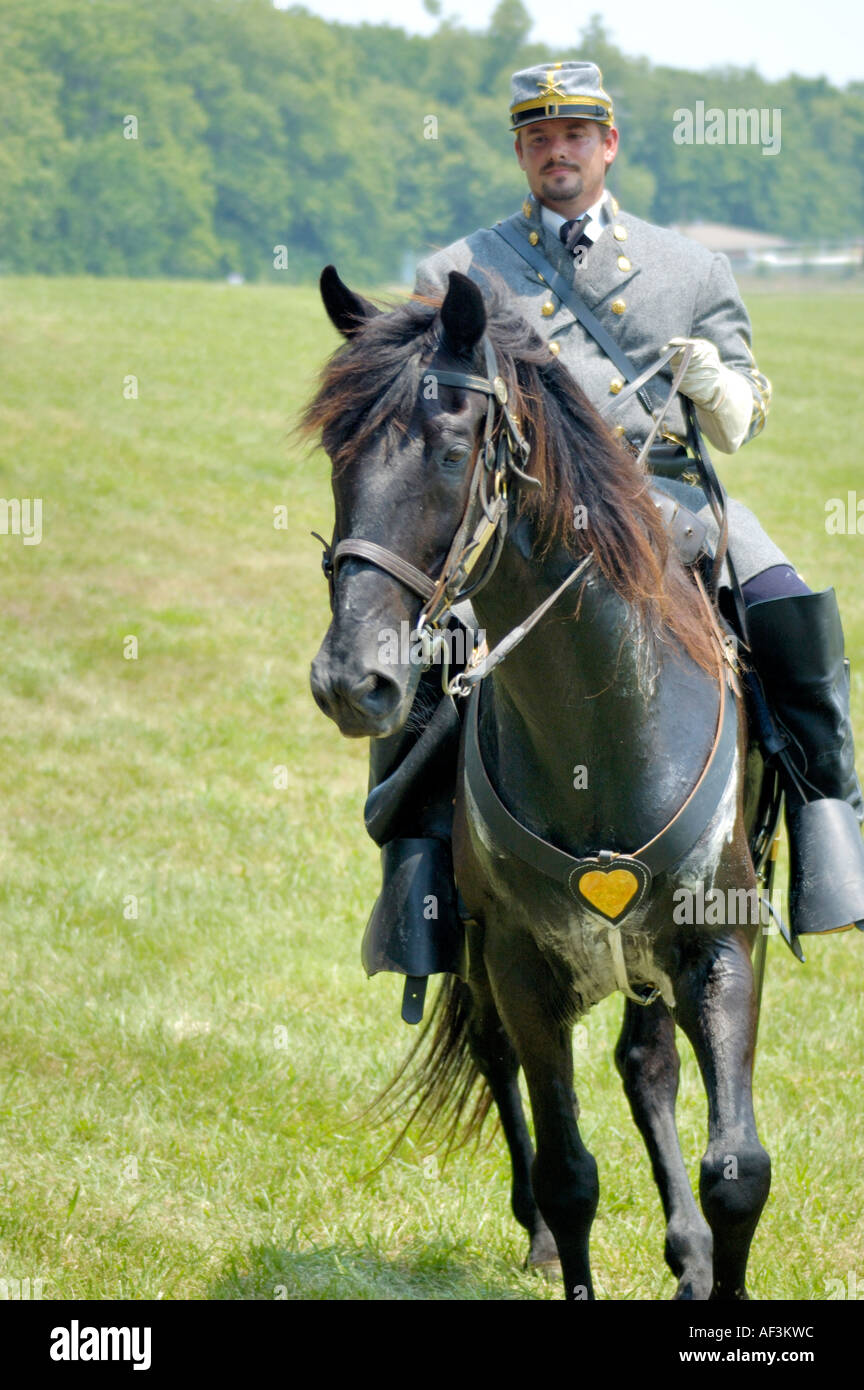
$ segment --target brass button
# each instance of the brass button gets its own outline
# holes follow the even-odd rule
[[[621,315],[625,312],[626,306],[626,301],[620,298],[613,300],[610,307],[613,313],[617,315]]]
[[[556,356],[560,353],[560,343],[556,341],[551,341],[553,342],[549,342],[548,346],[551,353]]]
[[[556,306],[551,300],[544,302],[541,307],[541,314],[547,317],[554,314]]]
[[[630,260],[625,256],[623,255],[618,257],[617,264],[619,269],[623,272],[629,271],[632,268]]]
[[[610,383],[609,389],[612,394],[616,395],[623,389],[624,383],[620,377],[614,377]]]
[[[539,240],[539,236],[536,231],[532,231],[529,235],[529,241],[531,245],[537,245]]]
[[[613,432],[614,435],[619,438],[623,437],[625,433],[625,429],[623,425],[618,425],[614,427]]]
[[[626,228],[620,225],[613,226],[613,238],[622,242],[626,240],[628,235]]]

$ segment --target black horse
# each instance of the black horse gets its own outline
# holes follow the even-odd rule
[[[581,1140],[573,1081],[572,1028],[591,1006],[621,988],[628,997],[615,1058],[635,1120],[645,1140],[666,1216],[666,1259],[678,1279],[677,1298],[744,1298],[749,1247],[770,1187],[770,1160],[756,1133],[751,1088],[757,1009],[751,955],[759,924],[677,924],[682,894],[755,892],[755,878],[745,830],[746,720],[732,693],[710,620],[689,575],[671,550],[643,474],[544,343],[455,272],[443,303],[415,300],[384,314],[350,291],[330,269],[321,279],[325,307],[347,342],[330,360],[304,419],[332,459],[336,536],[349,539],[335,577],[332,621],[312,668],[312,693],[345,735],[381,738],[405,725],[421,678],[417,663],[388,664],[381,660],[380,633],[419,621],[423,574],[435,580],[452,560],[452,539],[490,511],[490,492],[476,486],[505,431],[528,448],[495,491],[510,527],[472,602],[492,648],[579,568],[579,575],[523,640],[472,694],[463,742],[453,835],[455,874],[468,915],[468,983],[448,978],[437,1002],[422,1097],[441,1105],[466,1053],[482,1079],[499,1112],[513,1162],[513,1212],[530,1234],[533,1264],[560,1259],[567,1298],[590,1298],[589,1233],[598,1202],[597,1165]],[[676,1022],[694,1046],[708,1097],[708,1142],[701,1166],[699,1213],[682,1159],[674,1118],[679,1069]],[[728,752],[719,789],[667,868],[657,851],[703,790],[722,741]],[[533,1151],[516,1082],[520,1065],[527,1079],[536,1137]],[[403,572],[383,557],[411,560]]]

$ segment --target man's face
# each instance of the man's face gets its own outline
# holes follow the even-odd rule
[[[594,121],[556,118],[534,123],[522,128],[515,146],[518,162],[525,173],[530,189],[540,201],[557,211],[578,215],[599,199],[604,189],[605,172],[614,159],[618,144],[618,131]]]

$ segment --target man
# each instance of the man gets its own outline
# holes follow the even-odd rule
[[[605,409],[624,388],[624,375],[613,359],[621,349],[637,372],[654,362],[666,345],[694,346],[678,390],[693,402],[701,432],[722,452],[731,454],[764,428],[772,392],[750,352],[750,323],[726,259],[679,235],[622,212],[604,186],[619,145],[612,104],[596,65],[586,62],[562,62],[524,70],[513,75],[510,110],[516,157],[530,187],[520,212],[495,228],[480,230],[433,255],[418,268],[417,293],[443,296],[450,269],[469,274],[483,286],[490,274],[509,297],[514,311],[545,339],[598,409]],[[853,878],[854,921],[864,929],[864,851],[857,823],[864,819],[864,803],[856,774],[842,631],[834,590],[813,594],[748,509],[729,499],[729,550],[746,603],[750,656],[760,676],[789,757],[784,773],[794,875],[805,885],[833,847],[839,855],[837,870]],[[397,917],[408,931],[404,887],[394,888],[399,843],[411,844],[416,867],[418,843],[429,845],[428,874],[415,874],[415,884],[427,890],[441,875],[442,843],[446,841],[448,804],[439,792],[413,803],[413,821],[385,844],[385,885],[368,930],[364,960],[371,961],[370,938],[380,937]],[[657,376],[611,417],[616,433],[638,452],[669,389]],[[684,402],[678,396],[664,419],[661,448],[651,450],[650,465],[687,467]],[[389,740],[373,750],[370,806],[388,799],[384,788],[401,761]],[[793,927],[800,931],[835,930],[852,923],[803,909],[795,922],[797,882],[792,884]],[[576,316],[570,286],[595,319]],[[796,812],[811,801],[824,803],[801,821]]]

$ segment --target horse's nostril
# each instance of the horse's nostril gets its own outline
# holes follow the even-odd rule
[[[364,678],[355,685],[349,694],[350,701],[359,710],[380,717],[392,713],[398,704],[401,697],[400,689],[394,680],[380,672],[368,672]]]
[[[368,670],[361,676],[339,673],[327,662],[313,662],[310,682],[313,695],[320,709],[329,717],[335,720],[343,732],[351,736],[372,735],[397,712],[404,693],[395,679],[380,671]]]

